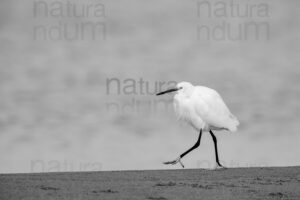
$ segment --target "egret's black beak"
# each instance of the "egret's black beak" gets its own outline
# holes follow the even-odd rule
[[[179,90],[179,88],[172,88],[170,89],[169,89],[165,91],[157,93],[156,95],[161,95],[172,92]]]

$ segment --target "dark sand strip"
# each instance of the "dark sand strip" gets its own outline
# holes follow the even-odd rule
[[[23,174],[4,174],[0,175],[0,200],[39,199],[47,200],[50,199],[82,199],[86,200],[91,199],[131,199],[153,199],[157,200],[174,199],[233,199],[300,199],[300,167],[280,167],[276,168],[241,168],[221,170],[216,171],[199,169],[171,170],[129,171],[99,172],[77,172],[55,173]]]

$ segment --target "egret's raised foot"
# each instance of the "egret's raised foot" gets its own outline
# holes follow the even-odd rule
[[[163,164],[172,164],[173,165],[178,163],[179,162],[183,169],[184,167],[184,166],[182,162],[181,163],[181,158],[179,157],[174,160],[172,161],[163,162]]]

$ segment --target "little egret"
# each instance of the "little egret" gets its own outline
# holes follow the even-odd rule
[[[181,161],[182,158],[190,152],[198,147],[199,147],[201,138],[202,132],[206,131],[210,133],[214,143],[216,164],[216,168],[223,168],[219,161],[217,146],[217,139],[212,130],[227,130],[232,132],[236,132],[239,122],[235,116],[231,113],[221,97],[216,91],[207,87],[201,86],[194,86],[188,82],[182,82],[177,84],[175,88],[172,88],[155,95],[160,95],[168,93],[177,91],[174,97],[174,109],[178,119],[185,121],[193,127],[199,132],[199,136],[196,143],[189,149],[183,153],[177,158],[175,160],[171,161],[164,162],[164,164],[175,164],[179,162],[183,168],[184,166]]]

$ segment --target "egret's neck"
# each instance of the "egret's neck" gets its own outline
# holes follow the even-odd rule
[[[192,95],[194,91],[194,87],[192,86],[187,88],[186,88],[182,91],[180,92],[180,96],[181,95],[186,98],[190,98]]]

